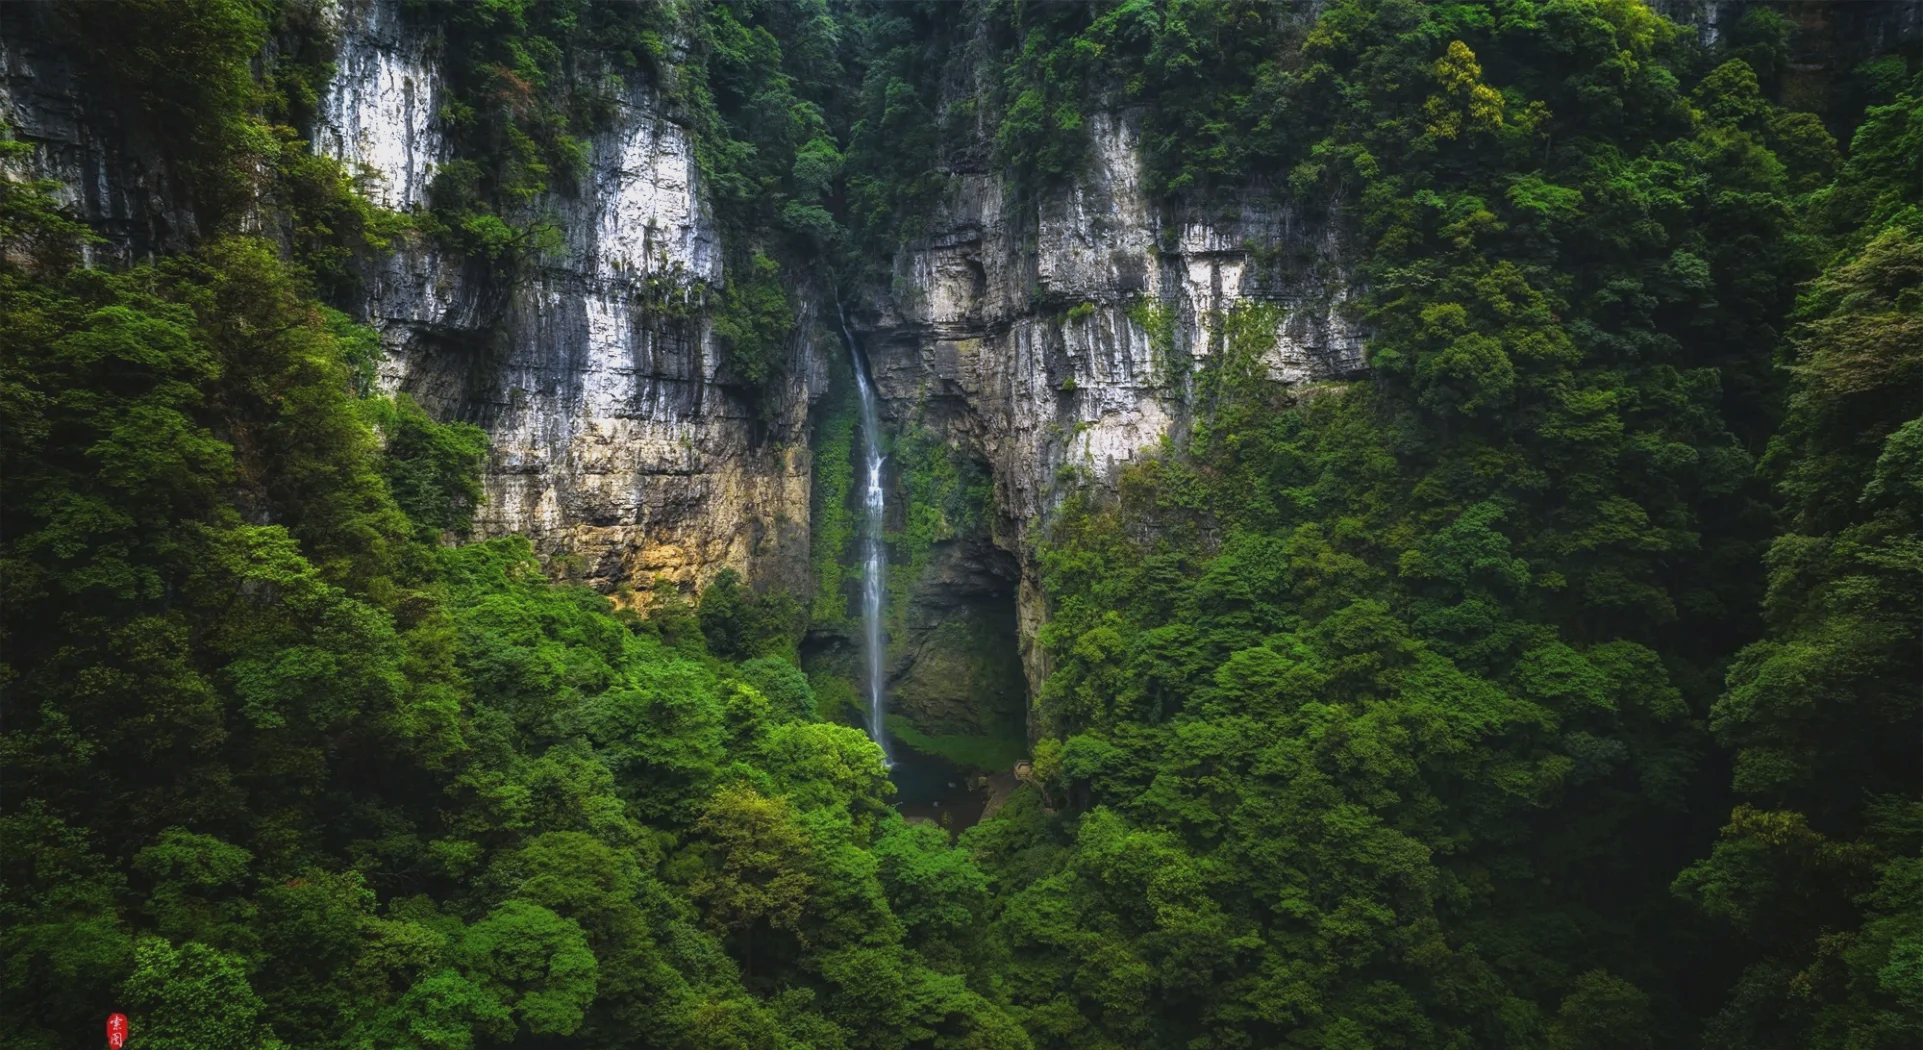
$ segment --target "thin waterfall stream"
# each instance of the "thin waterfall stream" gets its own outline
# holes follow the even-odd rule
[[[837,304],[842,333],[849,350],[858,390],[863,469],[861,481],[864,516],[860,533],[860,554],[863,565],[861,610],[868,684],[869,733],[883,752],[885,764],[892,768],[895,762],[887,740],[885,721],[886,650],[882,625],[886,596],[887,553],[883,533],[885,510],[882,445],[879,431],[876,392],[865,362],[847,325],[844,310]]]

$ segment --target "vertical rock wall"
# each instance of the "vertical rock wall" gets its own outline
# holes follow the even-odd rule
[[[1047,617],[1031,559],[1049,515],[1075,487],[1111,481],[1117,470],[1168,435],[1180,436],[1197,411],[1190,378],[1219,345],[1217,326],[1230,311],[1260,303],[1275,325],[1264,359],[1273,378],[1293,383],[1353,376],[1364,370],[1363,336],[1343,308],[1357,290],[1342,236],[1340,202],[1323,202],[1311,211],[1256,191],[1191,214],[1158,208],[1144,191],[1138,112],[1089,113],[1090,160],[1075,182],[1018,208],[1000,172],[955,170],[925,236],[896,253],[890,284],[868,288],[854,318],[869,350],[888,415],[899,425],[933,425],[960,451],[987,464],[994,478],[993,543],[1007,555],[1024,669],[1032,692],[1048,672],[1033,638]],[[1787,89],[1805,105],[1820,109],[1854,63],[1923,32],[1923,0],[1650,0],[1653,8],[1696,30],[1704,47],[1727,40],[1750,10],[1764,5],[1796,24]],[[953,676],[951,654],[929,653],[939,625],[956,615],[954,579],[973,580],[977,603],[1011,600],[984,584],[982,544],[963,539],[938,556],[911,601],[909,638],[900,640],[893,672],[903,693],[941,695],[941,679]],[[995,129],[983,125],[948,154],[960,158],[989,156]],[[966,81],[950,88],[959,95],[979,90]]]
[[[923,237],[895,252],[890,281],[857,290],[848,306],[894,429],[932,433],[993,478],[987,525],[920,555],[894,651],[893,684],[933,731],[968,733],[970,682],[1006,683],[1007,655],[1017,650],[1031,691],[1047,673],[1033,639],[1045,615],[1031,558],[1043,524],[1074,486],[1107,483],[1119,468],[1193,421],[1192,376],[1215,349],[1223,316],[1256,303],[1273,325],[1264,359],[1272,376],[1290,383],[1353,375],[1362,369],[1362,336],[1343,309],[1354,292],[1335,203],[1308,212],[1257,192],[1192,215],[1159,207],[1144,190],[1138,112],[1092,112],[1088,165],[1074,182],[1018,205],[1001,173],[982,163],[994,130],[984,124],[950,153],[960,159]],[[478,423],[492,436],[479,535],[529,534],[561,573],[613,590],[661,575],[697,587],[726,567],[802,594],[809,590],[809,412],[841,347],[811,339],[836,306],[818,291],[804,296],[783,387],[756,402],[728,374],[699,304],[725,278],[719,232],[701,185],[691,134],[646,86],[598,76],[590,55],[577,75],[598,91],[616,91],[614,120],[592,137],[579,183],[535,205],[556,230],[556,247],[510,273],[412,236],[365,274],[365,294],[349,305],[380,332],[387,353],[380,382],[416,397],[438,415]],[[0,4],[0,119],[37,147],[12,173],[56,180],[63,201],[107,235],[96,256],[126,261],[191,247],[200,234],[184,190],[140,116],[104,107],[62,34],[78,8]],[[363,174],[370,199],[401,212],[426,208],[435,170],[454,154],[438,116],[446,99],[440,40],[394,0],[331,0],[319,22],[337,43],[336,75],[321,101],[313,146]],[[1802,28],[1790,75],[1816,83],[1855,60],[1825,39],[1873,49],[1923,30],[1923,0],[1801,1],[1774,7]],[[1750,0],[1650,0],[1712,44],[1737,28]],[[1000,710],[973,719],[980,726],[1007,721]]]
[[[192,246],[200,232],[183,183],[162,159],[164,152],[142,115],[107,106],[91,81],[95,74],[71,46],[72,20],[85,12],[32,3],[0,4],[0,118],[14,137],[37,147],[29,156],[7,163],[10,176],[54,181],[53,197],[74,214],[90,221],[104,242],[84,248],[86,260],[128,262],[159,252],[179,251]]]
[[[396,4],[362,1],[324,7],[321,24],[340,40],[336,61],[336,76],[320,102],[313,147],[342,161],[351,173],[366,173],[363,191],[375,205],[402,212],[427,206],[427,187],[436,166],[447,160],[447,145],[437,116],[445,100],[431,36],[408,30]]]

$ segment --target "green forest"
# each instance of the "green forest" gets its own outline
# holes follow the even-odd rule
[[[114,0],[47,11],[103,110],[148,123],[193,207],[193,244],[116,263],[58,185],[21,175],[32,144],[0,140],[0,1035],[15,1050],[97,1046],[110,1011],[131,1018],[131,1050],[1903,1050],[1923,1045],[1923,37],[1849,41],[1848,61],[1810,75],[1796,5],[1757,4],[1710,44],[1640,0],[1024,2],[404,0],[403,14],[444,41],[452,160],[422,210],[388,212],[307,139],[333,64],[323,7],[305,0]],[[659,587],[645,610],[554,578],[527,537],[473,538],[489,435],[378,384],[381,339],[354,312],[365,262],[404,243],[436,243],[511,281],[560,240],[538,203],[583,164],[585,139],[612,121],[604,77],[652,85],[693,132],[731,276],[702,309],[749,387],[774,383],[809,275],[886,283],[893,255],[923,232],[955,141],[986,126],[981,152],[1024,209],[1079,177],[1095,112],[1141,112],[1144,185],[1160,206],[1203,210],[1256,193],[1336,216],[1353,244],[1367,375],[1288,385],[1261,364],[1275,325],[1259,304],[1229,309],[1186,382],[1191,417],[1109,484],[1078,487],[1037,545],[1048,676],[1029,703],[1030,778],[991,818],[960,833],[902,817],[881,751],[798,655],[807,621],[846,619],[821,595],[762,592],[731,572],[697,595]],[[818,505],[812,573],[841,586],[851,424],[844,410],[816,432],[832,496]]]

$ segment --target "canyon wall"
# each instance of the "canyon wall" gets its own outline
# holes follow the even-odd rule
[[[1144,193],[1138,115],[1126,111],[1092,115],[1092,160],[1082,177],[1020,209],[1002,173],[953,171],[929,234],[895,253],[892,281],[856,289],[848,310],[896,434],[917,426],[986,468],[993,484],[986,528],[941,544],[907,585],[891,648],[891,689],[904,713],[930,731],[987,733],[1023,720],[1024,699],[1046,673],[1032,639],[1045,616],[1032,561],[1040,524],[1074,485],[1106,483],[1118,468],[1188,420],[1189,382],[1224,313],[1250,301],[1274,306],[1270,373],[1289,382],[1354,374],[1362,367],[1361,338],[1341,309],[1353,291],[1331,214],[1310,219],[1265,197],[1213,208],[1207,221],[1167,214]],[[613,591],[664,576],[695,588],[730,566],[764,587],[810,590],[810,413],[842,348],[819,331],[838,307],[807,277],[783,385],[759,406],[727,375],[697,299],[726,280],[717,224],[701,187],[691,134],[646,87],[630,84],[610,128],[593,136],[581,185],[544,203],[563,244],[512,280],[415,239],[370,272],[362,309],[387,348],[382,385],[412,394],[437,415],[477,423],[493,438],[478,535],[529,534],[559,572]],[[407,25],[391,1],[359,2],[338,9],[338,71],[323,101],[315,146],[370,174],[369,197],[394,209],[418,208],[447,147],[435,115],[443,92],[434,39]],[[982,155],[993,128],[982,126],[959,155]]]
[[[1023,196],[991,158],[996,129],[986,111],[966,104],[991,89],[986,63],[959,71],[939,109],[978,114],[944,149],[943,191],[909,244],[865,247],[887,272],[834,294],[824,267],[788,273],[800,306],[774,387],[755,390],[729,373],[706,306],[727,282],[721,233],[684,119],[642,78],[613,78],[587,53],[570,67],[582,90],[609,93],[613,118],[589,136],[579,176],[530,204],[527,217],[550,232],[542,249],[504,263],[448,250],[443,239],[412,231],[365,265],[359,292],[340,304],[381,335],[380,386],[413,396],[438,417],[477,423],[492,438],[476,535],[528,534],[556,573],[626,598],[662,577],[695,591],[730,567],[765,589],[811,592],[813,439],[845,353],[832,323],[843,309],[875,376],[887,427],[898,440],[932,443],[989,484],[970,489],[962,525],[920,549],[907,549],[916,487],[895,461],[890,500],[897,545],[889,688],[912,724],[933,735],[1004,735],[1048,672],[1034,638],[1046,618],[1034,557],[1049,517],[1074,490],[1111,484],[1120,468],[1196,422],[1195,374],[1221,346],[1225,319],[1255,320],[1268,373],[1288,384],[1351,377],[1363,370],[1363,336],[1344,307],[1357,293],[1338,200],[1302,207],[1260,187],[1191,211],[1156,201],[1145,191],[1139,110],[1091,106],[1087,160],[1073,180]],[[83,7],[0,7],[0,118],[35,151],[7,161],[12,174],[53,180],[60,200],[103,234],[88,258],[122,264],[192,247],[204,233],[155,123],[97,81],[74,31]],[[448,96],[440,32],[395,0],[316,0],[310,22],[332,50],[335,72],[316,103],[310,148],[343,161],[372,203],[399,213],[424,213],[437,169],[458,152],[442,117]],[[1826,91],[1860,55],[1923,30],[1923,0],[1879,0],[1858,4],[1791,3],[1770,7],[1800,27],[1787,84]],[[1745,32],[1746,0],[1651,0],[1712,44]],[[807,648],[835,667],[850,641],[836,623],[818,623]],[[259,208],[247,231],[275,236],[283,221]],[[979,39],[957,54],[989,53]]]
[[[723,365],[701,302],[725,282],[718,228],[700,184],[690,133],[644,84],[628,84],[606,129],[592,136],[579,184],[548,194],[529,208],[554,230],[556,244],[513,269],[446,251],[435,238],[407,232],[362,274],[362,293],[339,305],[378,331],[386,354],[378,378],[384,390],[407,392],[439,417],[476,423],[492,437],[476,537],[529,535],[557,573],[613,592],[665,577],[694,590],[728,567],[767,585],[806,591],[811,461],[807,445],[808,403],[827,383],[809,311],[799,316],[781,387],[753,398]],[[12,174],[57,182],[56,197],[105,236],[88,257],[125,263],[192,247],[201,236],[186,187],[140,113],[107,105],[67,24],[79,9],[10,4],[0,17],[0,119],[36,151],[11,163]],[[398,0],[335,0],[319,5],[315,22],[333,45],[336,73],[318,101],[311,148],[342,160],[371,202],[402,214],[424,210],[435,170],[453,154],[440,114],[446,99],[439,33],[406,15]],[[274,233],[276,218],[262,213],[247,232]]]

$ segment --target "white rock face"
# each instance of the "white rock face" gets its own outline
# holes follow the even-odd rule
[[[361,190],[383,208],[402,211],[425,207],[427,188],[436,166],[445,160],[446,143],[437,118],[444,90],[428,36],[408,31],[399,19],[398,5],[380,0],[335,0],[323,14],[340,35],[335,78],[321,101],[313,148],[346,164],[351,172],[367,176]]]
[[[608,589],[661,576],[699,586],[726,566],[803,592],[807,587],[810,464],[806,414],[841,346],[810,341],[817,319],[834,316],[825,295],[804,303],[782,388],[757,408],[726,374],[698,305],[703,291],[724,280],[717,227],[704,199],[690,136],[643,87],[629,86],[610,127],[592,137],[581,184],[538,204],[561,231],[559,250],[510,276],[417,239],[365,274],[360,313],[384,339],[383,385],[413,394],[439,416],[477,423],[493,437],[477,531],[484,537],[524,532],[567,573]],[[892,422],[918,418],[991,466],[997,509],[994,544],[972,536],[950,576],[998,599],[1010,575],[1030,686],[1046,673],[1032,641],[1046,615],[1029,558],[1038,526],[1081,478],[1098,483],[1195,418],[1190,377],[1219,347],[1226,316],[1258,304],[1275,323],[1261,355],[1272,377],[1293,383],[1360,371],[1362,335],[1342,312],[1355,287],[1334,225],[1257,197],[1201,217],[1164,214],[1144,191],[1138,117],[1097,111],[1090,117],[1091,159],[1082,178],[1017,216],[998,173],[956,173],[925,238],[896,254],[890,287],[866,289],[850,309]],[[8,173],[57,181],[57,196],[106,236],[98,255],[121,262],[193,247],[201,233],[155,128],[105,105],[44,4],[0,3],[0,118],[36,149]],[[438,115],[445,98],[438,39],[405,18],[401,0],[325,0],[324,16],[338,36],[337,76],[322,101],[313,147],[369,174],[368,193],[390,209],[423,208],[435,168],[451,155]],[[1923,0],[1885,0],[1826,8],[1825,18],[1878,47],[1923,32]],[[1750,6],[1721,0],[1649,0],[1715,43]],[[994,129],[982,126],[958,155],[985,156]],[[931,637],[947,603],[926,602]]]
[[[1053,480],[1063,465],[1083,466],[1100,480],[1153,444],[1189,411],[1185,376],[1216,350],[1223,317],[1250,304],[1268,304],[1277,319],[1263,357],[1273,377],[1294,383],[1361,371],[1362,335],[1341,312],[1352,285],[1332,227],[1303,228],[1293,213],[1268,206],[1245,206],[1232,224],[1187,223],[1166,231],[1142,188],[1139,124],[1131,115],[1097,113],[1088,118],[1095,149],[1085,178],[1040,205],[1032,249],[1025,249],[1004,206],[1004,187],[995,175],[959,175],[932,236],[897,255],[894,289],[869,298],[866,331],[882,386],[898,418],[910,415],[929,392],[958,399],[959,439],[975,444],[996,470],[1000,510],[1018,532],[1047,513],[1066,492]],[[1252,258],[1252,246],[1280,260],[1264,264]],[[1160,316],[1159,337],[1147,329]]]
[[[810,461],[805,439],[808,406],[826,371],[807,334],[832,306],[805,303],[787,374],[764,412],[728,378],[698,305],[703,291],[724,280],[718,231],[703,194],[690,136],[641,85],[628,87],[608,128],[592,136],[580,184],[538,204],[561,232],[558,250],[509,276],[416,239],[368,272],[359,312],[384,338],[383,385],[413,394],[438,415],[481,424],[493,438],[477,529],[483,537],[523,531],[577,575],[609,588],[664,575],[699,585],[725,566],[806,589]],[[993,467],[1003,547],[1022,552],[1031,529],[1064,496],[1064,466],[1100,480],[1184,423],[1190,411],[1186,377],[1211,350],[1221,315],[1250,300],[1282,307],[1267,358],[1272,374],[1291,380],[1346,373],[1359,366],[1359,339],[1337,310],[1347,290],[1333,233],[1271,206],[1245,206],[1232,222],[1175,222],[1159,212],[1144,193],[1137,121],[1126,114],[1095,114],[1089,173],[1028,216],[1011,215],[998,173],[957,174],[926,239],[897,255],[894,285],[852,305],[893,419],[921,414]],[[192,246],[192,216],[138,127],[120,127],[114,114],[94,112],[71,63],[49,50],[36,5],[0,5],[0,115],[40,146],[27,169],[58,180],[77,210],[117,235],[112,250],[131,256]],[[439,39],[404,17],[400,0],[337,0],[324,12],[338,35],[337,76],[321,101],[313,148],[367,172],[369,194],[392,209],[423,208],[435,169],[452,155],[437,114],[445,102]]]
[[[698,175],[689,131],[660,117],[649,97],[627,107],[616,129],[606,141],[598,141],[594,169],[596,207],[592,233],[598,278],[614,282],[645,274],[666,275],[681,283],[695,280],[717,283],[721,278],[720,243],[711,215],[697,192]]]

